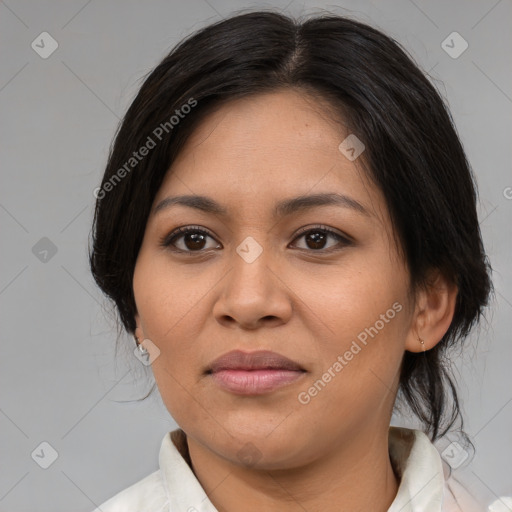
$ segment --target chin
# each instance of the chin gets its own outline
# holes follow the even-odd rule
[[[265,422],[263,418],[255,419],[251,421],[225,423],[226,432],[220,428],[216,433],[213,443],[210,448],[220,456],[235,464],[248,468],[266,470],[272,470],[287,469],[309,463],[314,457],[314,440],[302,437],[299,433],[305,434],[304,428],[291,428],[275,421],[276,415],[273,422]],[[231,433],[233,437],[225,432]]]

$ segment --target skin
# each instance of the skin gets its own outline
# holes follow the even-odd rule
[[[177,204],[150,215],[132,279],[137,309],[137,337],[150,340],[161,352],[151,365],[163,400],[176,422],[186,433],[194,472],[218,511],[388,511],[400,484],[392,469],[388,451],[388,431],[404,351],[422,352],[439,342],[452,321],[457,289],[433,270],[430,287],[411,292],[408,268],[393,240],[393,228],[383,196],[354,161],[349,161],[337,148],[349,131],[329,117],[320,103],[303,92],[288,89],[232,101],[207,117],[193,134],[166,175],[153,205],[171,195],[192,194],[208,195],[228,210],[228,216],[222,217]],[[264,396],[239,396],[223,390],[204,371],[213,360],[234,348],[246,351],[273,350],[299,363],[307,371],[299,380]],[[359,333],[371,326],[397,302],[403,307],[308,404],[299,403],[298,394],[309,389],[349,348]],[[321,192],[349,195],[365,207],[367,214],[339,205],[322,206],[277,219],[271,216],[276,201]],[[198,226],[212,233],[198,246],[186,235],[174,240],[175,247],[191,254],[175,252],[159,243],[179,226]],[[296,232],[303,227],[318,229],[319,224],[351,239],[347,245],[328,234],[322,247]],[[261,246],[262,254],[249,264],[235,250],[250,235]],[[253,454],[245,462],[238,453]]]

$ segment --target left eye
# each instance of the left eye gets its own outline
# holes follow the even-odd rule
[[[318,251],[332,252],[332,248],[325,249],[324,245],[327,239],[330,238],[334,239],[342,246],[346,246],[351,244],[350,240],[346,237],[330,229],[323,227],[319,227],[315,228],[310,228],[301,232],[295,239],[305,238],[306,244],[310,244],[308,248],[312,248]]]
[[[220,245],[212,247],[205,247],[205,242],[208,237],[214,240],[213,236],[202,228],[190,226],[177,229],[161,241],[162,246],[171,248],[173,250],[186,253],[201,252],[206,249],[211,249],[220,248]],[[304,238],[307,247],[299,249],[313,249],[313,252],[332,252],[331,248],[325,248],[326,241],[331,238],[337,241],[339,245],[346,246],[351,244],[351,241],[346,237],[330,229],[323,227],[317,227],[304,230],[293,240],[295,241]],[[182,247],[178,247],[178,241],[182,242]]]

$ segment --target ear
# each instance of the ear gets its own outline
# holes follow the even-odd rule
[[[419,289],[416,295],[416,304],[411,326],[406,339],[405,349],[411,352],[422,352],[432,348],[439,343],[451,324],[454,314],[458,289],[456,285],[444,277],[442,273],[436,269],[429,273],[426,286]]]

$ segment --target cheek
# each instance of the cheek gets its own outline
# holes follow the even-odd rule
[[[300,299],[297,303],[297,314],[301,317],[301,321],[308,321],[310,330],[320,339],[324,339],[326,344],[336,349],[340,348],[338,343],[354,338],[362,331],[371,326],[391,309],[384,320],[393,319],[398,312],[391,307],[396,302],[404,305],[406,285],[402,269],[393,267],[385,258],[380,256],[372,259],[360,257],[347,258],[343,264],[322,267],[316,272],[297,271],[283,274],[284,279],[294,295]],[[387,321],[385,330],[389,330]]]
[[[307,402],[320,414],[321,410],[336,405],[332,414],[341,416],[351,410],[372,411],[384,400],[391,398],[390,393],[397,381],[400,364],[404,351],[405,336],[409,322],[407,306],[406,284],[404,270],[385,268],[381,261],[364,268],[347,268],[331,275],[330,279],[320,286],[318,276],[297,284],[297,293],[308,307],[304,307],[303,314],[312,319],[311,329],[314,342],[311,346],[319,363],[311,379],[300,389],[305,393],[302,403]]]
[[[199,279],[192,274],[188,275],[181,269],[170,265],[168,259],[161,255],[152,255],[146,250],[141,250],[134,273],[133,286],[136,305],[144,335],[162,348],[168,344],[173,345],[172,340],[183,339],[183,330],[188,333],[187,337],[193,336],[198,325],[196,308],[204,295],[204,287],[212,279]]]
[[[161,395],[173,417],[179,418],[181,410],[188,410],[191,415],[200,414],[201,411],[190,407],[191,394],[197,393],[196,385],[201,375],[201,371],[205,363],[202,359],[205,347],[199,345],[205,338],[204,328],[207,300],[206,291],[212,288],[218,280],[206,273],[202,276],[192,270],[186,272],[170,265],[167,258],[141,250],[134,273],[133,285],[140,325],[146,338],[150,339],[160,350],[159,357],[152,363],[152,370]]]

